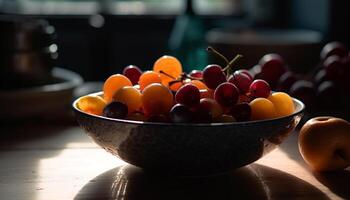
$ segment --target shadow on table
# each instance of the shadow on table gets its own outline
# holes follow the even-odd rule
[[[322,173],[315,172],[313,173],[317,180],[319,181],[326,186],[332,191],[340,196],[345,199],[350,199],[350,169],[346,170],[338,171],[336,172]]]
[[[318,189],[306,182],[296,177],[281,171],[261,165],[255,164],[250,165],[229,173],[214,176],[200,177],[174,177],[154,175],[145,172],[141,169],[128,165],[112,169],[94,178],[82,188],[76,196],[74,200],[113,199],[133,200],[140,199],[150,199],[154,200],[163,199],[177,199],[175,200],[199,199],[203,200],[210,199],[218,199],[222,200],[237,199],[294,199],[298,198],[305,199],[317,199],[319,200],[330,199]]]

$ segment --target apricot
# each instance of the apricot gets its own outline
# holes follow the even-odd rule
[[[78,100],[77,105],[78,109],[82,110],[84,112],[91,114],[98,115],[102,115],[103,110],[106,105],[106,101],[102,98],[99,96],[83,96]]]
[[[302,156],[306,162],[313,170],[320,171],[328,171],[344,169],[350,165],[350,123],[343,119],[332,117],[325,116],[327,117],[319,117],[313,118],[306,122],[303,126],[300,131],[299,138],[299,150]]]
[[[140,110],[142,106],[141,97],[141,93],[136,88],[129,86],[125,86],[121,88],[114,94],[113,99],[113,101],[115,101],[123,103],[128,106],[128,112],[131,113]]]
[[[103,87],[104,97],[105,101],[108,103],[112,101],[112,98],[115,92],[119,90],[121,88],[125,86],[132,86],[132,84],[130,80],[125,76],[120,74],[113,74],[115,75],[111,75],[105,82]]]
[[[274,118],[278,115],[276,115],[276,111],[273,103],[269,100],[265,98],[257,98],[250,102],[251,112],[251,120],[261,120]]]
[[[276,92],[272,94],[267,98],[273,103],[276,111],[276,117],[281,117],[289,115],[293,113],[294,111],[294,104],[292,98],[287,94],[283,92]]]

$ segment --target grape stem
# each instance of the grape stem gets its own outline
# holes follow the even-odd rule
[[[243,57],[241,54],[239,54],[235,56],[227,65],[223,70],[224,71],[226,71],[231,70],[234,63],[238,61],[236,60],[238,60]],[[226,73],[229,74],[231,73]]]
[[[169,74],[161,70],[158,72],[170,78],[175,79],[176,79],[176,78]]]
[[[226,67],[221,71],[225,72],[227,77],[229,77],[232,73],[233,70],[232,69],[233,64],[238,60],[243,57],[242,55],[238,54],[230,61],[228,61],[228,59],[222,54],[213,48],[214,47],[209,46],[207,49],[207,51],[213,53],[224,60],[226,64]]]
[[[209,46],[208,48],[207,46],[207,51],[213,53],[224,60],[226,62],[224,63],[228,65],[229,63],[228,59],[223,55],[213,48],[214,47]]]

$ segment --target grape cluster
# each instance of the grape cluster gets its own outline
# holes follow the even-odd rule
[[[219,56],[225,60],[226,66],[222,67],[216,64],[211,64],[205,67],[202,71],[198,70],[194,70],[187,74],[183,72],[181,62],[173,56],[162,56],[153,64],[153,70],[142,72],[137,66],[131,65],[124,68],[123,73],[111,75],[105,82],[103,88],[103,97],[95,96],[90,96],[82,97],[78,102],[78,107],[82,110],[91,114],[100,115],[111,118],[158,122],[189,123],[209,123],[216,122],[225,123],[238,121],[259,120],[273,118],[288,115],[294,112],[294,105],[291,97],[284,93],[271,93],[270,83],[260,78],[254,80],[252,74],[247,70],[234,70],[236,63],[242,56],[238,54],[233,60],[229,61],[213,48],[208,48],[209,51]],[[268,70],[277,70],[276,66],[284,62],[277,56],[273,59],[280,59],[278,61],[265,61]],[[262,76],[266,76],[267,72],[262,72]],[[267,77],[270,81],[276,77]]]
[[[281,56],[274,54],[268,54],[262,57],[258,64],[251,69],[250,70],[251,74],[256,78],[264,79],[271,87],[272,90],[285,92],[298,99],[304,102],[309,112],[317,114],[318,111],[326,111],[325,114],[327,114],[331,111],[339,110],[343,113],[350,110],[348,103],[350,99],[350,79],[348,78],[350,75],[350,56],[349,51],[345,45],[339,42],[330,42],[324,46],[320,54],[320,64],[307,74],[298,74],[290,70]]]

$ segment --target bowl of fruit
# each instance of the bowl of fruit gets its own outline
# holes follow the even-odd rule
[[[78,98],[72,105],[78,122],[88,135],[100,146],[112,154],[129,163],[149,171],[180,175],[205,175],[225,172],[244,166],[257,160],[280,144],[289,135],[299,122],[303,114],[304,104],[300,101],[282,92],[272,92],[267,82],[260,79],[254,80],[246,70],[233,70],[235,63],[241,56],[239,55],[229,62],[226,58],[227,66],[223,68],[216,64],[208,65],[201,71],[193,71],[189,74],[183,73],[181,63],[173,56],[163,56],[154,63],[153,70],[143,72],[135,66],[129,66],[124,69],[123,74],[113,74],[104,82],[103,91]]]

